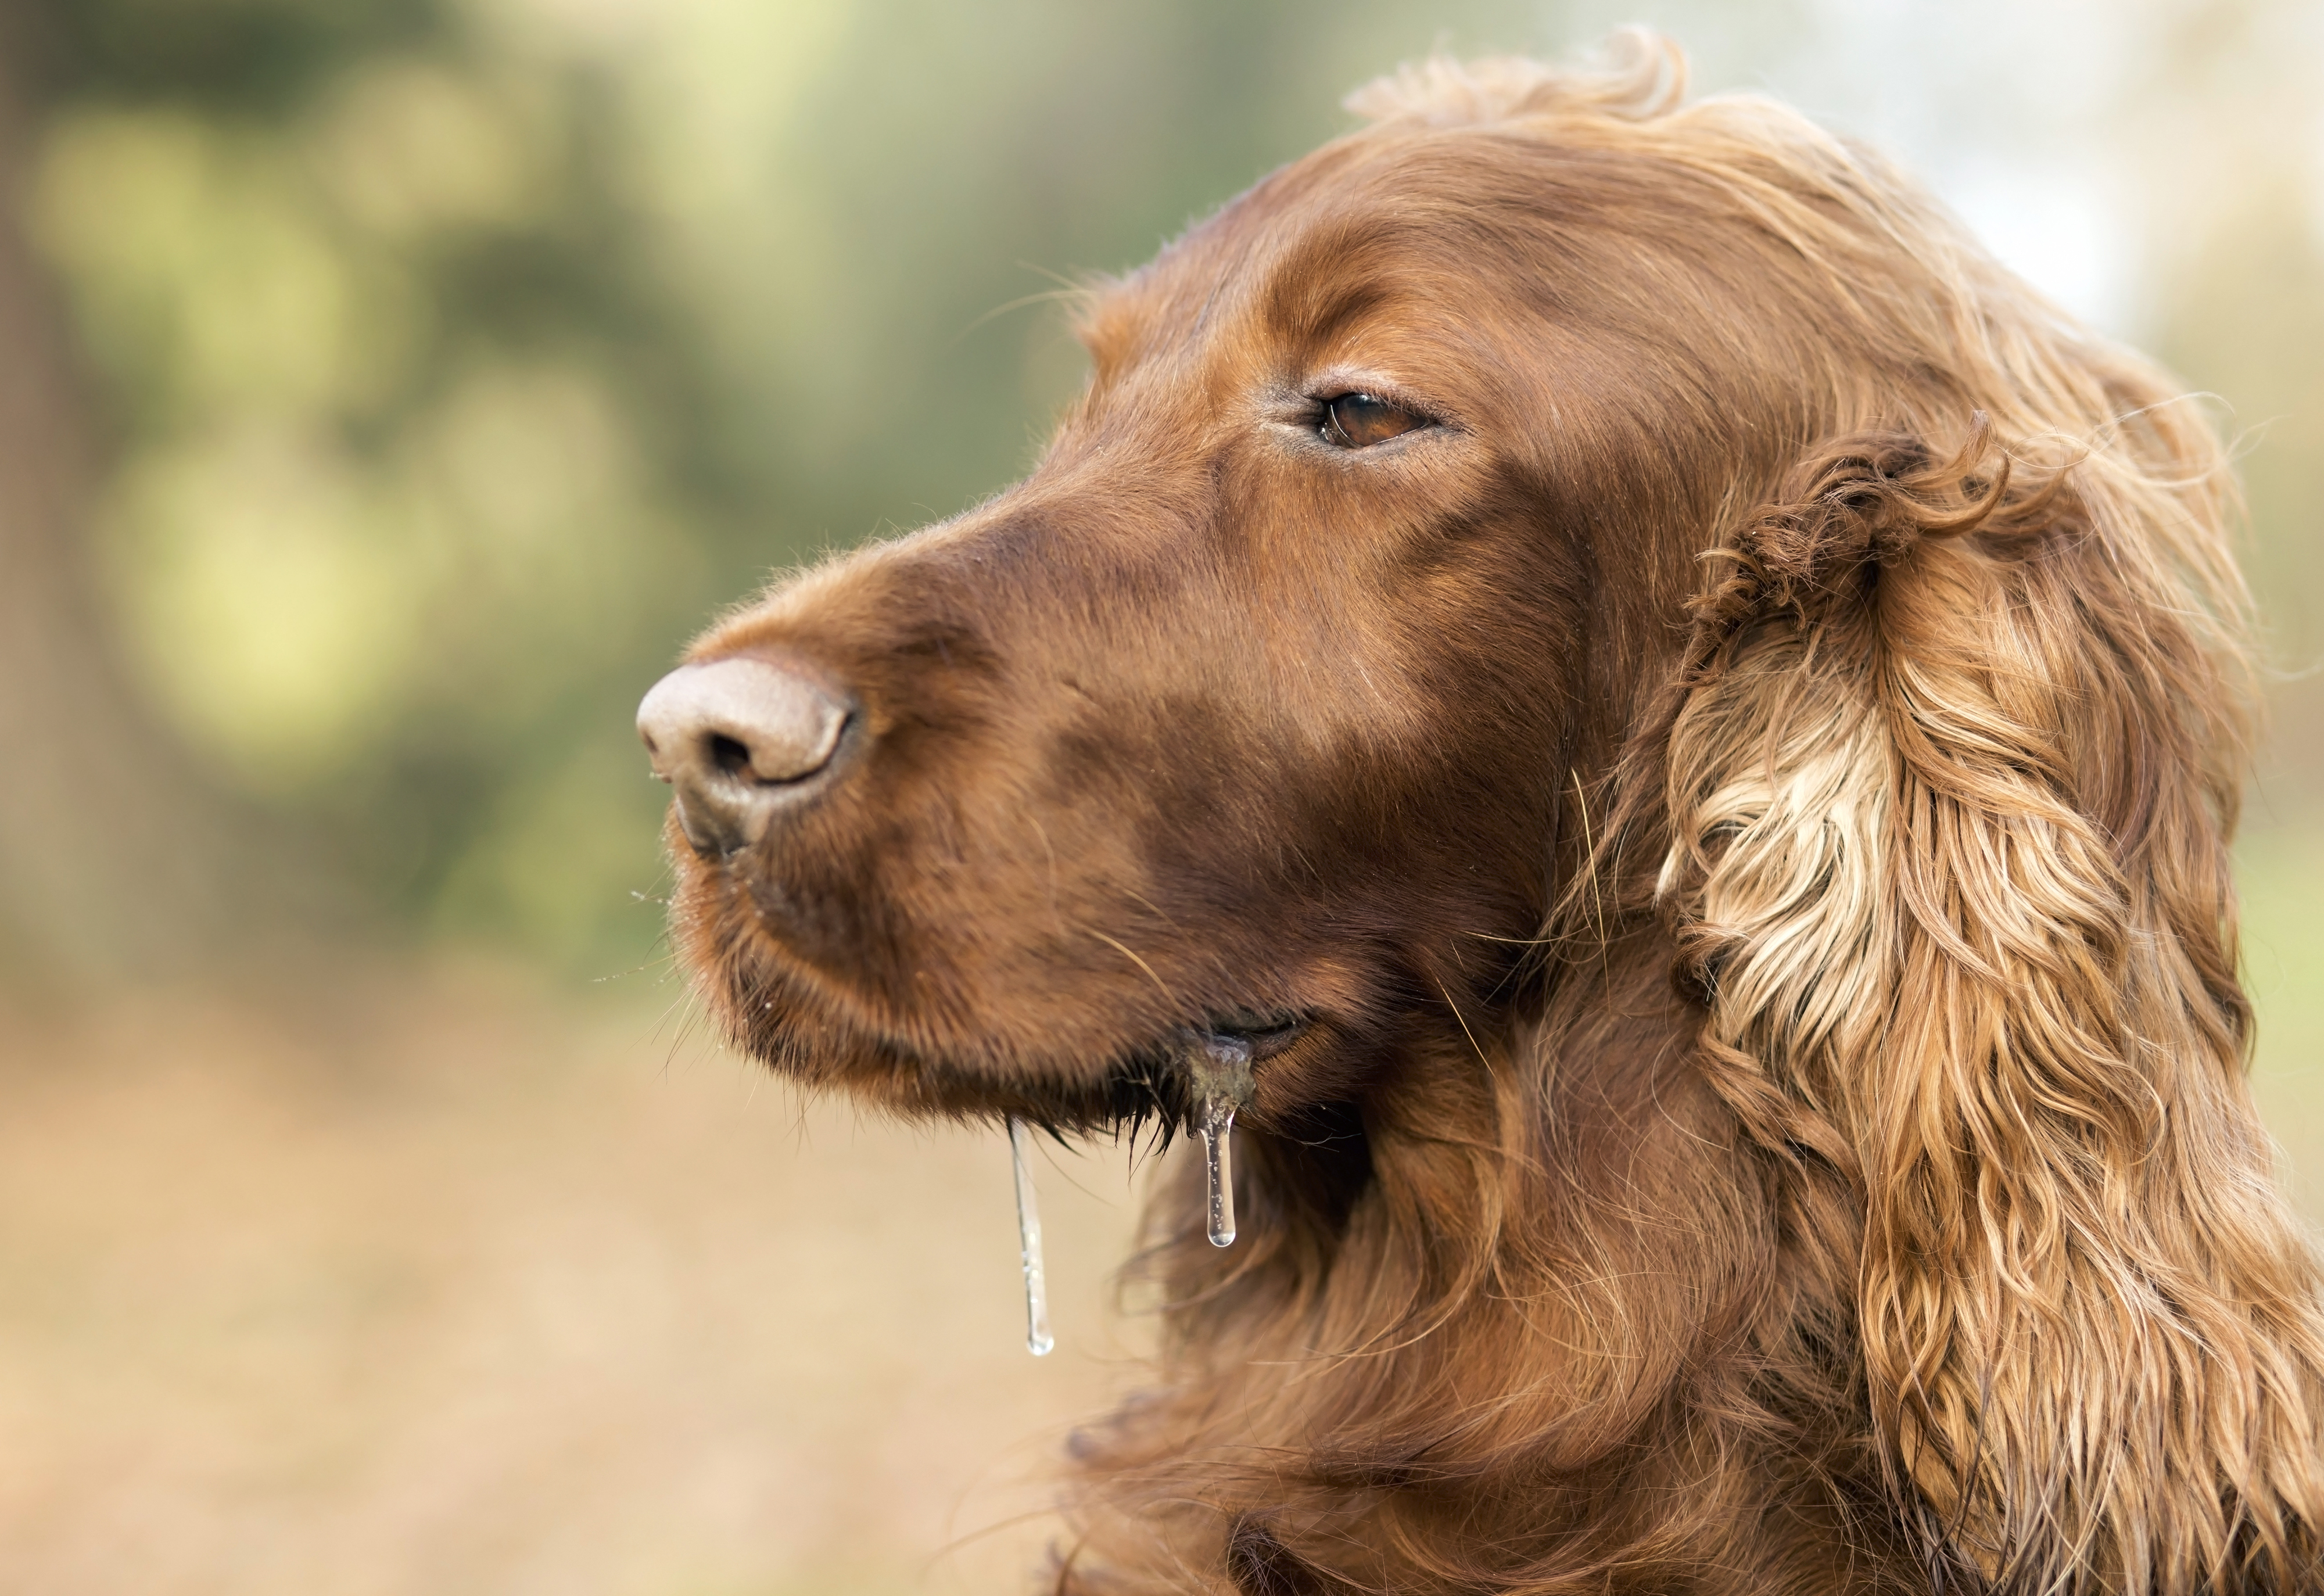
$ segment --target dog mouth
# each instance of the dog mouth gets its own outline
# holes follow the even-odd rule
[[[1249,1062],[1250,1085],[1229,1094],[1261,1125],[1291,1105],[1282,1088],[1261,1090],[1265,1078],[1286,1066],[1324,1062],[1347,1038],[1338,1010],[1239,993],[1177,1018],[1148,1013],[1135,1028],[1107,1026],[1097,1013],[1061,1031],[1038,1023],[987,1029],[986,1015],[919,1012],[852,982],[837,981],[754,937],[735,936],[712,955],[714,976],[700,988],[733,1046],[811,1092],[839,1091],[878,1111],[912,1117],[990,1125],[1017,1119],[1054,1137],[1153,1142],[1153,1152],[1167,1151],[1179,1133],[1197,1130],[1205,1097],[1221,1094],[1213,1060],[1237,1057]]]
[[[1002,1118],[1026,1121],[1054,1136],[1107,1132],[1133,1141],[1150,1135],[1156,1151],[1167,1151],[1178,1133],[1200,1134],[1206,1121],[1250,1107],[1261,1072],[1304,1043],[1320,1040],[1329,1023],[1311,1011],[1230,1010],[1167,1033],[1121,1057],[1091,1083],[1002,1093],[993,1107]]]
[[[971,1124],[1018,1119],[1053,1135],[1157,1140],[1157,1152],[1197,1125],[1205,1094],[1196,1077],[1211,1057],[1247,1057],[1254,1081],[1237,1103],[1277,1113],[1288,1105],[1282,1089],[1258,1091],[1258,1082],[1281,1063],[1323,1061],[1346,1038],[1345,992],[1283,991],[1304,984],[1296,970],[1226,992],[1180,992],[1194,1001],[1174,1012],[1136,1005],[1116,1013],[1119,992],[1052,991],[1021,1005],[1006,1001],[1007,983],[955,980],[915,991],[891,971],[862,971],[807,955],[770,925],[754,882],[739,878],[733,863],[692,872],[674,917],[680,953],[699,969],[697,990],[733,1046],[811,1092],[840,1091],[881,1112]]]

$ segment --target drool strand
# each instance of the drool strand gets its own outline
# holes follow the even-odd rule
[[[1206,1162],[1208,1199],[1208,1237],[1213,1245],[1222,1248],[1231,1246],[1236,1239],[1236,1222],[1233,1201],[1231,1135],[1235,1109],[1233,1103],[1214,1097],[1204,1100],[1198,1133],[1204,1144]]]
[[[1023,1119],[1011,1115],[1008,1121],[1028,1320],[1027,1347],[1033,1356],[1044,1356],[1053,1350],[1055,1342],[1049,1326],[1040,1223],[1029,1159],[1029,1133]]]
[[[1218,1248],[1232,1246],[1237,1233],[1231,1167],[1231,1128],[1237,1111],[1252,1096],[1251,1047],[1240,1038],[1210,1035],[1197,1038],[1186,1058],[1199,1118],[1194,1128],[1204,1145],[1206,1163],[1208,1240]]]

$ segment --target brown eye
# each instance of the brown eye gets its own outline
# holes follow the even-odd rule
[[[1343,447],[1362,447],[1379,443],[1428,424],[1424,418],[1366,393],[1351,392],[1326,401],[1321,432],[1325,440]]]

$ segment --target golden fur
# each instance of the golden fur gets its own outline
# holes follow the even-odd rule
[[[784,1072],[909,1112],[1028,1115],[1065,1130],[1184,1115],[1170,1038],[1291,1015],[1238,1136],[1244,1239],[1211,1249],[1188,1169],[1157,1197],[1145,1259],[1167,1332],[1152,1388],[1078,1437],[1057,1591],[1765,1591],[2285,1592],[2324,1588],[2324,1339],[2315,1255],[2278,1195],[2249,1098],[2227,848],[2247,745],[2246,600],[2227,551],[2224,457],[2203,419],[2153,367],[2075,328],[1878,159],[1757,97],[1682,104],[1676,52],[1633,34],[1606,71],[1433,61],[1358,92],[1370,126],[1268,180],[1089,307],[1094,383],[1028,482],[953,522],[810,573],[715,628],[695,653],[805,657],[859,696],[868,751],[842,789],[753,851],[682,863],[677,934],[736,1038]],[[1313,404],[1339,383],[1379,386],[1432,424],[1371,452],[1315,444]]]

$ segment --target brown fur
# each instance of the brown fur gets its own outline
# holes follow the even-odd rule
[[[1149,1215],[1167,1345],[1152,1389],[1078,1438],[1058,1591],[2269,1591],[2322,1586],[2324,1348],[2314,1257],[2276,1195],[2249,1100],[2227,846],[2246,750],[2245,598],[2226,551],[2221,452],[2163,376],[2070,325],[1878,160],[1751,97],[1677,106],[1677,56],[1637,35],[1608,72],[1431,62],[1355,97],[1372,125],[1272,176],[1087,307],[1094,379],[1027,481],[954,521],[802,575],[713,630],[693,656],[803,655],[861,702],[861,755],[826,796],[728,862],[680,858],[679,943],[734,1037],[784,1074],[902,1111],[1101,1129],[1186,1108],[1167,1061],[1186,1029],[1299,1016],[1238,1128],[1243,1240],[1213,1250],[1183,1179]],[[1437,424],[1360,451],[1317,438],[1317,401],[1360,388]]]

